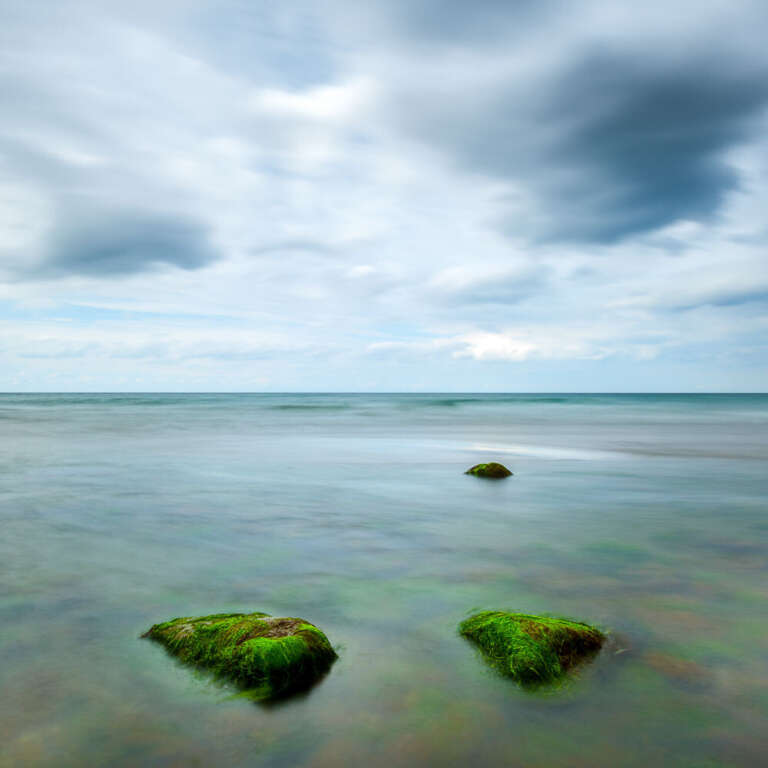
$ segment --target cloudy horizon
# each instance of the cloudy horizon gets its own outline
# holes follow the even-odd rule
[[[768,5],[747,0],[670,3],[529,2],[297,2],[274,8],[263,2],[183,0],[126,3],[71,0],[55,3],[0,1],[0,91],[4,108],[0,144],[0,391],[768,391],[768,91]]]

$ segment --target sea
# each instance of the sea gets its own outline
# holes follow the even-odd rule
[[[4,394],[0,407],[0,766],[259,766],[302,768],[445,766],[564,768],[643,766],[702,768],[768,765],[768,395],[450,394]],[[140,634],[164,619],[232,611],[305,618],[323,629],[340,656],[330,672],[310,689],[278,702],[263,702],[180,663]],[[456,630],[462,620],[483,608],[565,616],[597,625],[610,635],[601,653],[561,683],[530,689],[498,674]],[[515,474],[501,482],[467,476],[464,470],[485,460],[502,462]]]

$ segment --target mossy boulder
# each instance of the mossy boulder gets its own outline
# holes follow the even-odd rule
[[[511,476],[513,473],[502,464],[494,462],[484,463],[475,465],[464,473],[478,477],[496,479],[501,479]]]
[[[327,671],[337,656],[324,633],[311,623],[299,618],[276,618],[263,613],[226,613],[197,617],[182,617],[154,625],[142,636],[157,641],[182,662],[210,670],[215,676],[231,680],[245,688],[253,689],[259,698],[268,699],[308,687]]]
[[[595,627],[566,619],[497,611],[484,611],[465,620],[459,627],[460,634],[477,644],[488,662],[500,672],[525,685],[553,682],[563,677],[568,670],[597,653],[605,640],[605,635]]]

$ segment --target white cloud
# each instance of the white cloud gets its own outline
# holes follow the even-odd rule
[[[522,339],[516,333],[501,333],[477,332],[464,335],[453,340],[453,344],[457,347],[453,354],[457,357],[467,356],[479,360],[499,360],[519,362],[524,361],[535,355],[540,355],[545,350],[541,345]]]
[[[257,90],[248,97],[248,104],[257,114],[270,113],[284,117],[304,119],[326,122],[342,122],[353,120],[370,105],[374,98],[373,85],[367,78],[359,77],[346,83],[323,85],[297,91],[269,88]]]
[[[625,332],[598,327],[565,330],[559,327],[535,326],[536,327],[508,329],[499,332],[475,331],[409,342],[401,341],[376,342],[368,346],[368,352],[386,354],[449,355],[455,359],[468,358],[477,361],[522,363],[533,360],[599,360],[611,356],[620,356],[640,360],[653,360],[669,341],[661,336],[652,343],[627,340]]]

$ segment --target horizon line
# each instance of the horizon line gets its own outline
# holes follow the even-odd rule
[[[351,390],[320,390],[316,391],[304,390],[269,391],[249,390],[224,391],[216,390],[83,390],[73,391],[49,390],[10,391],[0,390],[0,396],[11,395],[275,395],[400,395],[471,395],[475,396],[490,395],[559,395],[563,396],[586,395],[743,395],[768,395],[768,391],[684,391],[680,390],[612,391],[557,391],[553,390],[527,391],[454,391],[426,390],[422,391],[372,390],[357,391]]]

